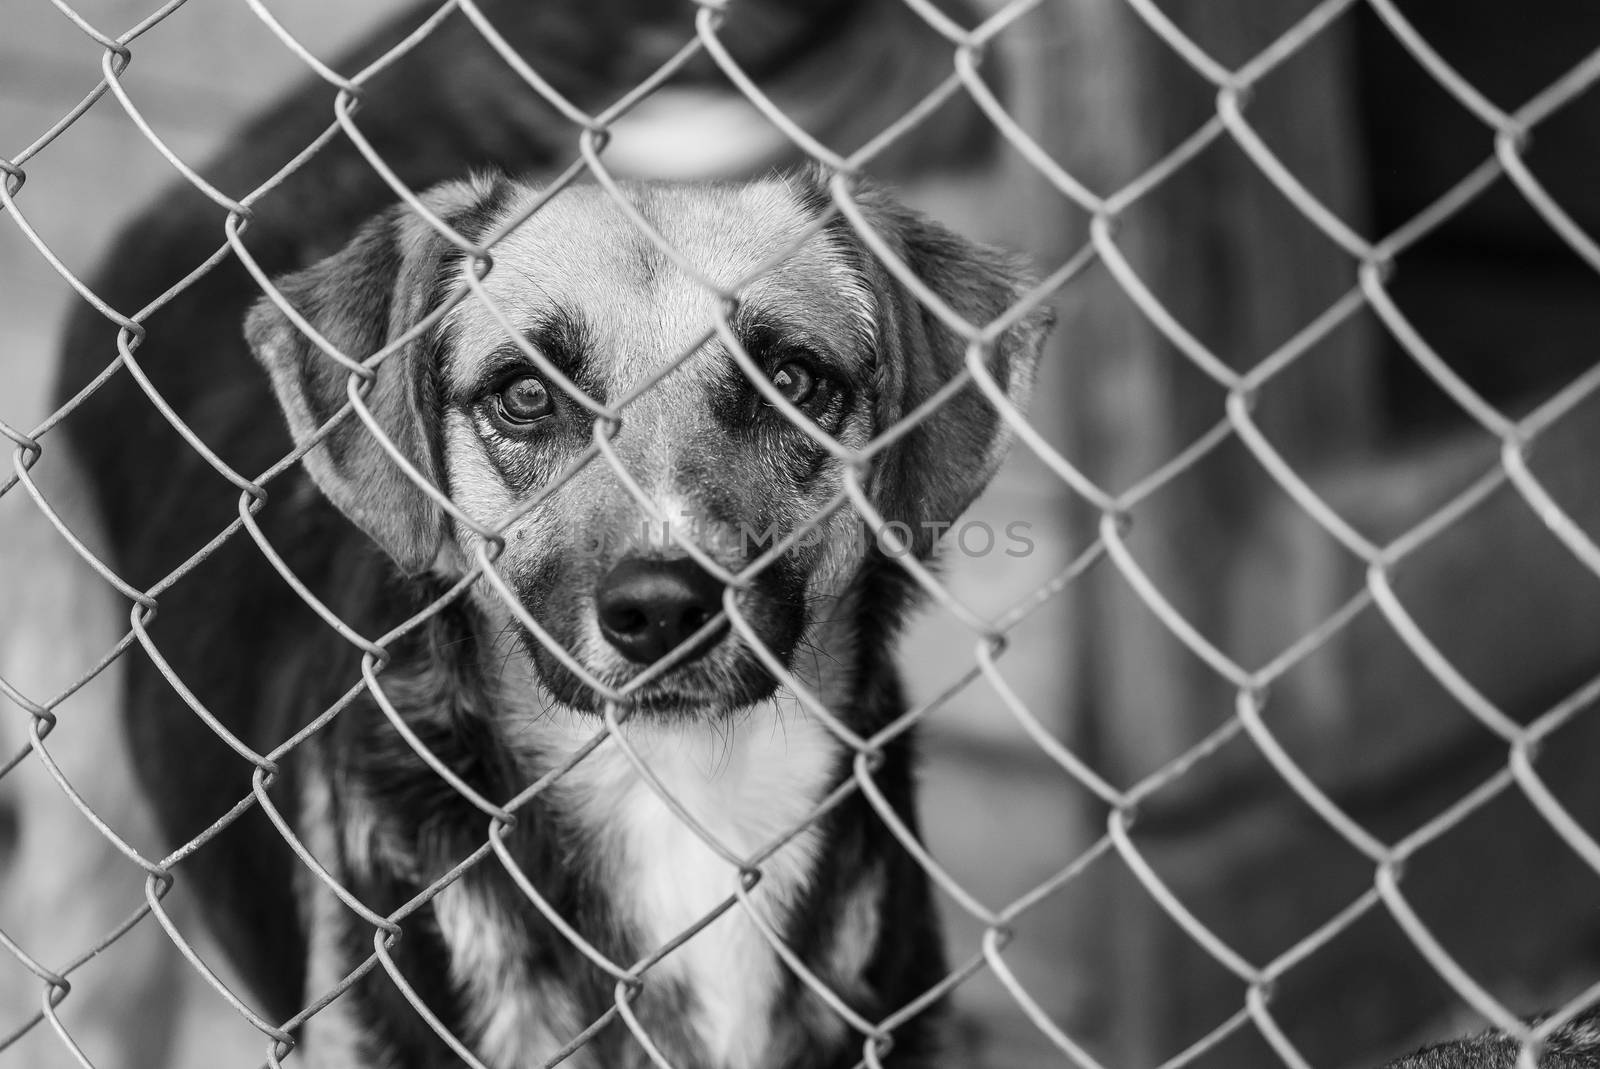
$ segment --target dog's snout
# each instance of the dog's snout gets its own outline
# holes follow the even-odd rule
[[[600,628],[607,641],[629,660],[641,664],[652,663],[678,647],[717,614],[720,608],[724,585],[691,559],[661,560],[630,558],[618,563],[598,584],[596,606]],[[705,647],[690,654],[696,656]]]

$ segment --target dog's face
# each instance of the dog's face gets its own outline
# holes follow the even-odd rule
[[[505,547],[493,565],[521,614],[485,579],[472,592],[495,633],[517,635],[549,696],[577,710],[596,709],[594,682],[621,688],[646,671],[652,678],[628,689],[641,713],[732,712],[769,696],[776,681],[723,614],[729,588],[682,548],[690,542],[739,582],[731,603],[758,641],[786,666],[834,615],[873,546],[860,514],[846,503],[778,554],[769,550],[827,510],[845,487],[846,463],[817,437],[859,450],[962,370],[966,347],[896,283],[841,218],[817,229],[828,201],[809,177],[735,185],[648,185],[626,189],[641,215],[701,278],[685,271],[596,186],[563,191],[493,245],[494,266],[482,283],[494,307],[470,296],[385,358],[365,403],[398,452],[478,526],[498,528]],[[419,218],[397,209],[369,226],[343,252],[277,284],[289,302],[333,347],[358,360],[403,337],[466,278],[471,266]],[[318,485],[408,571],[460,575],[478,558],[482,537],[419,490],[352,415],[306,458]],[[927,524],[952,521],[994,472],[1005,436],[995,410],[970,386],[874,460],[866,491],[883,518],[905,524],[919,555],[932,550]],[[872,194],[860,200],[872,227],[954,311],[978,326],[995,319],[1020,296],[1021,279],[1008,261]],[[251,315],[246,332],[271,374],[297,440],[305,441],[345,403],[347,373],[266,300]],[[538,191],[503,181],[449,185],[428,193],[428,208],[476,242],[523,214]],[[986,368],[1015,401],[1025,393],[1049,317],[1041,311],[1022,320],[991,351]],[[761,390],[736,358],[730,338],[771,389]],[[706,340],[723,308],[727,327]]]

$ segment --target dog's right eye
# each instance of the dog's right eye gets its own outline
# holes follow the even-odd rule
[[[495,396],[496,413],[508,424],[523,425],[531,424],[548,416],[554,411],[554,404],[549,391],[541,379],[532,375],[523,375],[511,381],[501,388]]]

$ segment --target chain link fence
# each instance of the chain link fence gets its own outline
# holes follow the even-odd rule
[[[1048,1064],[1118,1067],[1106,1038],[1050,1009],[1058,1000],[1021,979],[1007,951],[1041,907],[1111,866],[1240,992],[1234,1010],[1183,1047],[1158,1053],[1162,1069],[1203,1063],[1252,1030],[1286,1067],[1323,1064],[1301,1052],[1275,1001],[1301,968],[1374,916],[1382,914],[1464,1005],[1523,1044],[1521,1065],[1534,1065],[1544,1039],[1600,999],[1600,981],[1580,988],[1537,1025],[1529,1025],[1443,941],[1408,894],[1407,865],[1505,796],[1519,794],[1586,869],[1600,872],[1600,844],[1541,772],[1540,752],[1587,715],[1600,691],[1600,676],[1525,716],[1485,693],[1403,596],[1407,566],[1494,501],[1519,500],[1591,579],[1600,569],[1596,539],[1530,458],[1545,440],[1571,430],[1600,385],[1600,365],[1587,368],[1514,416],[1472,384],[1410,319],[1392,291],[1412,252],[1495,189],[1513,189],[1572,253],[1600,271],[1600,248],[1528,162],[1532,139],[1600,81],[1600,48],[1509,108],[1479,91],[1390,0],[1331,0],[1304,9],[1246,57],[1218,58],[1155,0],[1027,0],[990,6],[981,21],[964,25],[927,0],[905,0],[904,10],[946,43],[933,90],[850,152],[820,142],[739,65],[724,36],[740,17],[739,3],[684,3],[675,20],[683,42],[628,93],[598,111],[574,102],[515,50],[475,2],[453,0],[417,22],[399,44],[353,73],[326,64],[259,0],[242,2],[233,16],[258,19],[323,84],[323,126],[269,183],[248,189],[219,186],[166,144],[125,82],[147,34],[192,17],[183,0],[167,3],[122,32],[111,32],[61,0],[51,3],[99,52],[98,81],[77,106],[7,159],[0,201],[8,224],[101,320],[105,373],[36,425],[0,423],[14,450],[0,493],[49,522],[51,539],[5,545],[3,567],[16,570],[68,546],[131,611],[130,623],[65,690],[33,694],[0,678],[20,748],[4,756],[0,777],[41,767],[82,820],[145,876],[145,902],[67,957],[42,959],[32,948],[53,917],[40,913],[0,935],[6,954],[36,979],[37,1009],[7,1005],[0,1054],[47,1032],[82,1065],[98,1064],[65,1021],[78,971],[122,941],[157,926],[197,974],[257,1033],[267,1064],[295,1064],[293,1033],[366,974],[380,972],[467,1066],[485,1064],[442,1026],[390,955],[399,934],[441,891],[476,866],[505,866],[529,899],[616,986],[613,1008],[572,1036],[555,1064],[604,1026],[628,1028],[651,1064],[669,1065],[630,1008],[660,962],[728,910],[746,913],[784,964],[860,1039],[861,1065],[879,1065],[904,1022],[988,979],[1044,1042]],[[371,83],[446,24],[468,23],[564,131],[567,159],[546,176],[552,196],[576,181],[595,181],[679,269],[705,281],[633,208],[607,157],[611,129],[692,64],[712,65],[803,158],[825,169],[830,204],[894,276],[970,346],[963,382],[1001,412],[1051,504],[1088,520],[1065,568],[1001,611],[978,611],[935,571],[901,557],[938,617],[963,633],[963,671],[926,674],[913,709],[868,737],[809,694],[803,705],[854,758],[850,777],[803,822],[751,857],[731,853],[669,796],[662,800],[743,875],[738,891],[674,942],[635,962],[606,959],[531,889],[503,842],[520,809],[571,771],[563,766],[511,798],[484,798],[426,747],[383,696],[389,649],[438,606],[383,635],[360,634],[320,601],[263,538],[254,518],[303,449],[260,472],[236,470],[180,420],[144,370],[145,322],[223,263],[243,264],[263,292],[274,293],[249,244],[250,223],[283,183],[336,140],[351,144],[386,187],[475,265],[488,266],[494,252],[447,228],[364,134],[360,107]],[[855,198],[859,182],[954,99],[975,106],[1009,152],[1079,216],[1085,240],[1005,315],[990,323],[964,323],[872,231]],[[947,914],[981,933],[943,982],[884,1018],[866,1019],[803,967],[749,900],[766,860],[845,796],[859,793],[936,885]],[[1344,28],[1359,9],[1474,121],[1482,153],[1444,192],[1375,237],[1320,194],[1253,121],[1254,105],[1302,55]],[[1257,360],[1217,350],[1175,312],[1124,239],[1123,226],[1222,146],[1231,146],[1340,257],[1343,289]],[[1441,501],[1382,538],[1338,507],[1339,494],[1286,448],[1259,416],[1330,340],[1366,316],[1493,446],[1496,455]],[[1351,814],[1305,752],[1305,733],[1287,739],[1272,696],[1354,628],[1381,626],[1496,743],[1498,760],[1452,801],[1392,836]],[[1151,804],[1247,743],[1340,846],[1363,858],[1366,885],[1283,947],[1258,955],[1197,909],[1136,835],[1136,821]],[[419,898],[381,914],[343,888],[291,830],[269,790],[286,758],[329,725],[363,689],[372,695],[415,754],[483,815],[482,844]],[[170,589],[227,541],[252,540],[320,618],[363,657],[351,694],[266,751],[235,739],[167,664],[147,628]],[[1110,280],[1203,387],[1206,422],[1133,479],[1100,475],[1102,464],[1008,405],[983,358],[1001,332],[1041,305],[1068,306],[1096,273]],[[1013,721],[1056,776],[1072,783],[1074,818],[1099,826],[1045,877],[996,899],[977,893],[899,820],[873,776],[881,750],[977,686],[993,690],[971,715]],[[1139,553],[1140,520],[1170,525],[1162,506],[1218,457],[1240,451],[1362,574],[1362,582],[1251,661],[1231,650],[1187,600],[1216,576],[1189,574],[1178,593]],[[1138,775],[1109,767],[1055,711],[1030,707],[1008,680],[1006,646],[1048,607],[1080,598],[1090,582],[1112,589],[1202,666],[1198,671],[1232,697],[1230,713]],[[135,378],[142,396],[237,493],[237,518],[159,581],[133,584],[64,519],[36,479],[73,414],[114,376]],[[91,108],[120,108],[173,169],[221,213],[212,254],[144,308],[117,307],[53,249],[51,236],[30,222],[30,172]],[[167,899],[184,881],[185,863],[244,813],[266,811],[315,884],[365,921],[373,937],[370,957],[286,1021],[262,1016],[202,951]],[[1077,173],[997,87],[990,60],[1008,37],[1029,36],[1052,13],[1094,24],[1079,8],[1134,24],[1215,106],[1134,178],[1106,186]],[[51,756],[76,725],[56,709],[125,657],[151,657],[180,699],[253,770],[235,808],[162,857],[132,844]],[[455,597],[480,575],[495,583],[513,614],[526,613],[494,568],[504,522],[482,526],[408,467],[407,476],[484,544]],[[603,743],[621,749],[655,790],[663,789],[625,734],[627,688],[609,694],[592,741],[569,766]],[[854,507],[884,536],[861,480],[869,459],[931,410],[922,409],[862,451],[840,453],[851,473],[838,507]],[[350,419],[385,438],[361,396],[390,347],[376,354],[326,352],[349,373]],[[1086,392],[1071,313],[1061,317],[1052,383]],[[608,465],[629,485],[607,443],[627,417],[625,402],[599,411],[589,464]],[[744,641],[760,644],[730,589],[723,607]],[[441,307],[490,299],[474,277]],[[1561,449],[1561,475],[1587,472],[1588,454]],[[733,586],[740,584],[692,543],[680,547]],[[932,775],[922,787],[936,814],[943,781]],[[1148,430],[1136,411],[1119,430],[1135,440]],[[704,283],[731,307],[741,289]],[[1007,849],[1036,850],[1021,832]]]

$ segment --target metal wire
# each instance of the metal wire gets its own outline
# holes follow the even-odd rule
[[[389,53],[348,78],[324,64],[258,0],[246,7],[327,86],[328,129],[267,184],[236,197],[212,186],[153,131],[123,83],[145,32],[186,18],[182,0],[166,4],[121,36],[102,31],[63,0],[50,0],[101,53],[88,95],[1,167],[0,210],[55,273],[104,318],[119,357],[93,384],[29,431],[0,424],[15,451],[1,495],[20,487],[63,542],[131,607],[129,633],[65,693],[31,697],[0,679],[0,692],[30,720],[27,747],[0,767],[0,776],[34,761],[100,835],[147,877],[145,906],[70,962],[37,962],[14,937],[0,932],[0,949],[39,979],[40,1009],[0,1042],[0,1052],[45,1022],[79,1063],[91,1065],[57,1011],[70,1005],[73,973],[152,913],[191,966],[260,1036],[270,1065],[290,1055],[293,1028],[334,1002],[361,976],[381,967],[419,1016],[468,1066],[482,1064],[408,985],[389,952],[411,915],[492,855],[537,912],[615,983],[615,1006],[573,1038],[555,1062],[582,1046],[608,1021],[620,1019],[655,1066],[670,1065],[631,1008],[655,966],[728,910],[744,910],[787,969],[862,1040],[862,1065],[879,1064],[899,1025],[978,972],[989,970],[1065,1064],[1101,1069],[1088,1044],[1052,1017],[1001,954],[1025,915],[1096,865],[1119,863],[1195,945],[1243,985],[1239,1010],[1164,1064],[1176,1069],[1252,1026],[1288,1067],[1306,1065],[1272,1014],[1278,981],[1370,914],[1382,909],[1461,999],[1521,1043],[1528,1065],[1550,1030],[1600,998],[1592,987],[1537,1028],[1524,1023],[1454,957],[1407,899],[1403,863],[1505,793],[1519,790],[1577,858],[1600,875],[1600,847],[1539,774],[1538,746],[1600,696],[1600,679],[1525,725],[1474,686],[1406,607],[1393,582],[1403,563],[1468,518],[1498,488],[1517,493],[1580,565],[1600,576],[1600,549],[1527,464],[1529,451],[1600,387],[1600,366],[1568,384],[1520,420],[1501,412],[1451,368],[1389,295],[1391,269],[1410,247],[1456,218],[1504,178],[1577,256],[1600,272],[1600,249],[1533,174],[1523,158],[1531,135],[1600,79],[1600,49],[1510,112],[1495,106],[1386,0],[1364,4],[1444,91],[1484,127],[1482,161],[1413,219],[1371,241],[1319,199],[1256,131],[1250,104],[1273,73],[1310,47],[1363,0],[1326,0],[1253,56],[1230,67],[1188,37],[1154,0],[1119,2],[1215,91],[1214,110],[1169,153],[1119,187],[1099,190],[1054,158],[1011,114],[984,77],[985,50],[1052,0],[1014,0],[968,30],[923,0],[905,3],[950,45],[951,71],[926,98],[850,156],[826,148],[760,90],[720,37],[731,5],[708,1],[683,7],[684,46],[615,106],[595,116],[576,106],[515,52],[473,2],[449,0]],[[527,348],[480,283],[504,230],[479,246],[452,231],[394,172],[362,132],[358,106],[373,79],[452,17],[467,19],[501,59],[570,126],[572,163],[551,185],[550,197],[587,172],[649,241],[722,303],[705,336],[720,338],[748,374],[756,370],[728,324],[745,281],[718,287],[652,228],[608,170],[604,149],[611,127],[691,61],[709,61],[800,151],[828,170],[831,207],[900,283],[971,348],[962,375],[863,450],[821,440],[849,469],[845,492],[829,508],[736,576],[684,539],[677,544],[731,586],[713,628],[727,622],[854,758],[851,776],[800,823],[748,857],[717,839],[671,794],[621,728],[629,691],[596,681],[531,619],[495,566],[503,530],[588,464],[606,465],[648,515],[652,506],[609,444],[633,402],[692,355],[691,348],[633,395],[602,407]],[[972,383],[1073,498],[1099,517],[1092,537],[1055,581],[997,613],[981,614],[914,558],[900,557],[932,604],[971,633],[973,665],[943,692],[872,735],[863,737],[764,648],[734,595],[786,548],[847,504],[892,541],[863,484],[868,461]],[[316,347],[347,370],[349,404],[336,419],[358,422],[421,490],[484,539],[469,572],[442,601],[383,636],[364,637],[310,593],[266,539],[253,517],[309,443],[254,479],[213,455],[143,374],[138,357],[150,315],[228,259],[237,259]],[[1340,325],[1368,309],[1425,374],[1499,445],[1498,461],[1458,495],[1387,541],[1361,534],[1274,445],[1255,417],[1256,403]],[[902,261],[855,201],[858,176],[954,94],[966,94],[1037,174],[1089,216],[1088,237],[1076,254],[994,323],[968,323]],[[1275,732],[1267,686],[1376,614],[1428,672],[1505,747],[1505,763],[1465,795],[1397,842],[1374,835],[1324,791]],[[594,443],[544,492],[493,524],[474,521],[405,459],[365,404],[377,365],[465,299],[485,303],[512,340],[594,416]],[[1271,185],[1349,260],[1351,288],[1279,347],[1245,370],[1207,346],[1157,294],[1119,244],[1117,223],[1137,205],[1181,178],[1205,149],[1230,140]],[[1253,960],[1208,926],[1158,872],[1131,833],[1140,802],[1209,764],[1228,741],[1248,738],[1290,791],[1371,865],[1372,885],[1311,933],[1270,960]],[[1098,482],[1017,412],[985,369],[984,355],[1001,329],[1074,286],[1098,263],[1153,327],[1224,396],[1213,425],[1155,471],[1121,491]],[[982,952],[914,1002],[877,1021],[863,1018],[802,964],[751,894],[773,854],[850,794],[859,794],[948,899],[983,929]],[[1181,610],[1129,541],[1148,508],[1225,445],[1245,449],[1313,524],[1366,566],[1366,588],[1257,668],[1240,663]],[[988,902],[961,883],[904,824],[874,778],[883,748],[983,677],[1048,762],[1104,807],[1104,832],[1038,885],[1009,901]],[[1008,683],[999,651],[1039,606],[1072,593],[1089,573],[1109,573],[1236,695],[1231,719],[1141,781],[1122,787],[1054,734]],[[341,352],[304,322],[253,261],[241,237],[257,204],[336,136],[346,137],[408,208],[464,254],[474,269],[434,317],[370,357]],[[633,963],[610,960],[540,896],[504,841],[523,809],[600,747],[616,748],[695,836],[741,872],[740,889],[668,945]],[[383,690],[390,646],[481,577],[515,616],[606,703],[593,737],[566,761],[508,800],[480,796],[410,728]],[[168,588],[241,530],[320,618],[363,657],[350,693],[269,754],[257,753],[227,731],[165,661],[146,629]],[[283,757],[328,726],[364,689],[409,748],[485,819],[482,846],[401,908],[384,915],[361,902],[319,863],[266,793]],[[152,406],[239,492],[239,520],[148,590],[127,583],[68,527],[29,474],[50,452],[59,424],[113,374],[132,375]],[[289,1022],[263,1020],[203,959],[162,902],[191,854],[251,807],[260,805],[311,875],[372,929],[373,955]],[[26,214],[28,168],[96,103],[119,106],[177,174],[226,213],[213,256],[144,309],[114,309],[59,257]],[[46,739],[61,727],[53,709],[138,642],[186,706],[255,770],[251,791],[211,827],[164,858],[146,858],[109,828],[53,760]],[[816,431],[775,389],[766,399],[810,434]]]

